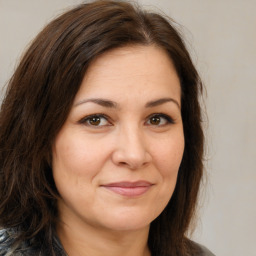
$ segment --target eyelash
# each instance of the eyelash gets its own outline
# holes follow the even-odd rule
[[[110,121],[110,118],[104,114],[92,114],[94,115],[90,115],[83,118],[78,122],[81,124],[83,124],[87,126],[94,127],[100,127],[102,126],[93,125],[88,122],[94,118],[103,118],[109,123],[111,123],[110,124],[106,126],[110,126],[113,124]]]
[[[107,115],[103,114],[94,114],[85,117],[78,121],[80,122],[77,123],[83,124],[90,127],[99,128],[107,126],[111,126],[112,124],[111,120]],[[163,118],[166,120],[166,124],[159,125],[147,124],[148,125],[156,126],[157,127],[161,127],[170,124],[174,124],[175,122],[173,118],[168,115],[161,113],[155,113],[147,117],[147,119],[146,123],[152,119],[153,118]],[[100,119],[104,118],[108,123],[107,125],[103,125],[97,126],[99,125],[93,125],[89,123],[93,118],[97,118]]]
[[[162,125],[154,125],[156,126],[160,126],[158,127],[163,126],[170,124],[174,124],[175,122],[173,118],[168,115],[161,113],[155,113],[151,115],[146,119],[150,120],[152,118],[164,118],[166,120],[166,124]],[[153,123],[152,125],[154,126]]]

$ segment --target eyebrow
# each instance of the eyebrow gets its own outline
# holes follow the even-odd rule
[[[146,105],[147,109],[149,107],[153,107],[161,105],[168,102],[172,102],[176,104],[179,109],[180,109],[180,104],[175,99],[171,98],[160,98],[162,99],[158,99],[153,101],[148,102]]]
[[[104,107],[111,108],[118,108],[118,104],[117,103],[110,100],[99,98],[92,98],[90,99],[82,100],[78,102],[74,105],[75,107],[80,105],[83,104],[90,102],[97,104]],[[161,99],[154,100],[147,103],[146,103],[145,107],[147,108],[154,107],[161,105],[168,102],[174,102],[180,110],[180,104],[175,99],[171,98],[159,98]]]
[[[76,106],[86,103],[90,102],[100,105],[104,107],[111,108],[117,108],[117,103],[114,102],[106,99],[97,98],[94,98],[90,99],[82,100],[75,104],[75,106]]]

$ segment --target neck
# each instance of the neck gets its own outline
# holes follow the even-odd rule
[[[63,223],[59,223],[59,226],[57,226],[57,232],[61,242],[65,250],[69,256],[121,256],[149,256],[151,255],[147,245],[149,227],[145,227],[144,229],[129,231],[111,231],[100,228],[91,227],[89,226],[81,228],[81,226],[69,226]]]

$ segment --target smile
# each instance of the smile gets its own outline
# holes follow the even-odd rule
[[[115,193],[119,194],[123,196],[130,197],[136,197],[144,194],[150,189],[153,184],[150,183],[146,181],[131,182],[127,182],[123,181],[125,182],[110,183],[110,184],[103,185],[100,187],[103,187]]]

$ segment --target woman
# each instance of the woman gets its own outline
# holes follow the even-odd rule
[[[200,79],[181,38],[172,24],[158,14],[144,12],[128,3],[115,1],[96,1],[70,10],[53,21],[39,34],[25,54],[11,80],[1,109],[0,122],[0,180],[1,198],[0,203],[1,255],[124,255],[142,256],[151,255],[159,256],[192,255],[212,255],[207,249],[189,240],[186,233],[195,214],[198,192],[203,171],[203,134],[201,126],[201,114],[198,98],[202,89]]]

